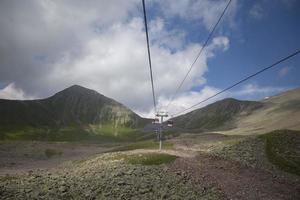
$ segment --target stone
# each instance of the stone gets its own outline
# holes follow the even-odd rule
[[[59,191],[63,193],[67,191],[67,187],[65,186],[60,186],[59,189]]]

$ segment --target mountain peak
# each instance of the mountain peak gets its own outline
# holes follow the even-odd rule
[[[45,99],[26,101],[18,101],[10,102],[6,101],[0,102],[0,125],[17,124],[27,126],[33,125],[39,127],[47,126],[52,127],[65,127],[77,125],[83,126],[90,125],[106,125],[109,130],[114,130],[118,127],[126,127],[135,128],[144,122],[142,118],[137,115],[125,106],[120,103],[93,90],[77,85],[73,85]]]
[[[74,84],[76,85],[73,85],[63,90],[63,91],[72,90],[74,91],[85,90],[91,91],[92,90],[85,87],[78,85]]]
[[[60,95],[66,96],[64,95],[71,96],[69,95],[74,96],[74,95],[76,96],[80,95],[79,96],[85,95],[89,96],[90,95],[98,95],[96,96],[100,95],[102,96],[101,94],[94,90],[89,89],[79,85],[73,85],[55,94],[54,96],[62,96]]]
[[[84,87],[76,84],[73,85],[68,88],[79,88],[88,89]]]

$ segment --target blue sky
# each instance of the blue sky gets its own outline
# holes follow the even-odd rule
[[[250,0],[241,2],[237,11],[233,27],[224,22],[219,25],[214,36],[225,35],[230,38],[230,48],[209,61],[209,67],[208,72],[204,75],[207,80],[207,84],[219,88],[224,88],[241,79],[269,65],[300,48],[300,2],[294,1],[249,1]],[[240,98],[247,99],[259,99],[266,95],[272,95],[278,92],[281,88],[284,90],[300,86],[300,56],[297,56],[261,74],[240,86],[232,90],[241,90],[245,84],[250,84],[262,87],[269,87],[270,93],[247,95],[236,95]],[[173,29],[174,27],[183,29],[187,32],[186,43],[192,42],[203,43],[209,33],[207,29],[195,20],[195,21],[184,20],[179,17],[175,17],[167,22],[169,28]],[[150,17],[162,16],[161,9],[154,6],[150,12]],[[254,7],[259,8],[255,16],[250,12]],[[203,86],[196,86],[192,89],[196,91]],[[280,89],[278,90],[271,90],[272,87]]]
[[[278,59],[285,56],[298,49],[299,49],[300,39],[299,37],[300,33],[299,18],[300,20],[299,4],[288,8],[283,6],[282,3],[276,2],[269,7],[270,3],[262,6],[265,11],[264,16],[260,19],[256,19],[246,14],[242,10],[248,11],[252,4],[243,6],[237,16],[242,22],[237,25],[238,29],[233,31],[231,35],[231,46],[229,50],[210,62],[212,66],[207,74],[207,77],[210,83],[217,87],[221,87],[231,83],[232,79],[220,78],[223,76],[231,76],[234,80],[238,80],[239,78],[256,71],[272,63]],[[296,87],[300,85],[300,80],[297,75],[300,75],[300,68],[298,67],[300,59],[298,56],[258,76],[250,81],[258,84],[262,86],[264,85],[276,87]],[[288,73],[284,76],[280,77],[278,72],[285,67],[289,69]]]
[[[81,0],[65,1],[49,1],[29,0],[25,3],[15,0],[0,2],[0,73],[0,98],[11,99],[31,99],[48,97],[61,90],[74,84],[81,85],[95,90],[124,104],[143,116],[152,116],[154,111],[152,103],[141,0],[129,0],[125,1],[113,0],[92,0],[83,4]],[[190,75],[174,100],[169,112],[179,111],[208,97],[250,74],[253,73],[300,48],[300,2],[296,0],[232,0],[231,4],[204,52],[195,65]],[[226,5],[227,0],[146,0],[148,14],[155,88],[159,107],[168,103],[176,88],[199,51],[211,28]],[[299,55],[269,70],[208,103],[227,97],[257,100],[293,88],[300,87],[300,57]]]

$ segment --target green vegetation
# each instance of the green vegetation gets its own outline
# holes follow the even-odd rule
[[[124,159],[127,163],[135,165],[157,165],[166,164],[174,161],[177,157],[177,156],[167,154],[155,153],[148,153],[144,154],[140,154],[128,155],[123,154],[117,157],[119,159]]]
[[[116,127],[112,124],[105,123],[107,124],[95,125],[90,125],[91,130],[96,134],[106,135],[110,135],[126,137],[127,136],[132,134],[130,133],[136,132],[136,129],[130,128],[131,127],[119,126]]]
[[[121,104],[94,91],[80,86],[75,85],[64,90],[47,99],[22,101],[16,100],[0,100],[0,140],[30,140],[53,141],[96,141],[105,142],[124,141],[128,140],[135,141],[142,135],[137,131],[150,121],[140,117],[136,114]]]
[[[46,149],[45,152],[46,157],[49,158],[56,156],[61,156],[63,152],[60,151],[55,149]]]
[[[114,127],[114,125],[112,124],[110,124],[106,123],[108,124],[96,125],[90,125],[87,131],[96,137],[103,137],[110,138],[113,140],[127,141],[130,140],[137,140],[142,136],[143,136],[139,130],[138,129],[134,129],[129,127],[123,126]]]
[[[53,141],[69,141],[73,142],[80,141],[90,141],[99,143],[119,142],[136,141],[148,139],[155,136],[152,134],[147,134],[139,132],[139,130],[121,126],[116,128],[112,128],[114,125],[108,124],[101,126],[97,125],[93,125],[85,127],[75,126],[77,125],[59,128],[52,128],[44,127],[40,128],[30,127],[23,127],[4,129],[2,128],[0,131],[0,140],[14,140],[12,141],[20,140]]]
[[[159,144],[158,143],[157,141],[149,140],[145,141],[142,141],[125,145],[118,147],[117,147],[110,151],[112,152],[121,151],[126,151],[138,149],[157,149]],[[173,144],[169,142],[163,142],[163,148],[166,149],[171,149],[173,146]]]
[[[265,139],[266,145],[266,153],[270,162],[277,166],[281,169],[287,172],[299,175],[300,177],[300,131],[284,130],[277,130],[261,136],[260,137],[264,139]]]
[[[6,131],[2,132],[2,139],[5,140],[26,140],[47,141],[74,141],[87,140],[91,137],[88,132],[79,128],[73,127],[68,127],[59,129],[37,128],[30,127],[26,127],[18,130],[14,130]]]
[[[163,136],[167,139],[176,137],[180,135],[180,133],[175,131],[176,130],[171,130],[173,129],[169,130],[164,130],[163,132]]]

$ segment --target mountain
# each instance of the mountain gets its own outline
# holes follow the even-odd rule
[[[95,91],[76,85],[74,85],[46,99],[34,100],[0,100],[0,127],[2,138],[9,136],[12,138],[17,135],[18,138],[21,132],[22,137],[27,137],[33,131],[35,136],[37,135],[44,136],[46,133],[51,136],[59,134],[64,137],[64,132],[73,132],[74,137],[81,132],[86,132],[81,134],[82,136],[91,135],[122,136],[143,127],[149,120],[142,118],[126,107],[112,99],[104,96]],[[71,139],[73,134],[69,133]]]
[[[186,129],[191,129],[201,131],[213,130],[222,129],[222,130],[227,129],[233,128],[233,121],[237,118],[245,116],[250,114],[254,111],[264,106],[264,104],[260,102],[250,101],[242,101],[231,98],[226,98],[228,99],[221,100],[200,109],[195,110],[184,115],[182,115],[173,119],[176,126]]]
[[[278,129],[289,129],[300,130],[300,88],[291,90],[263,100],[261,101],[243,101],[230,98],[222,100],[183,115],[173,118],[175,126],[185,129],[187,131],[201,132],[206,131],[217,131],[226,134],[251,134],[262,133]]]

